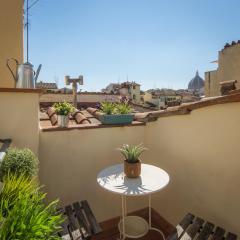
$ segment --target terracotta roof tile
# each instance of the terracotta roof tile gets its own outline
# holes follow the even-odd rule
[[[155,121],[157,118],[162,117],[177,115],[190,114],[193,110],[214,105],[221,104],[236,102],[240,102],[240,89],[233,91],[229,94],[230,95],[214,97],[202,99],[201,101],[181,104],[180,106],[170,107],[165,110],[152,111],[141,113],[135,113],[134,120],[135,120],[131,126],[140,126],[145,124],[146,122]],[[79,111],[77,114],[79,114],[79,119],[77,122],[73,117],[70,121],[69,128],[68,126],[67,130],[75,129],[83,129],[113,127],[118,127],[122,125],[112,125],[110,126],[101,124],[101,123],[97,118],[97,114],[99,113],[98,109],[91,108],[90,110]],[[59,129],[58,125],[54,126],[52,125],[50,120],[46,119],[46,115],[42,114],[41,113],[40,124],[42,131],[48,131],[65,130],[67,129]],[[94,113],[94,117],[90,112]]]

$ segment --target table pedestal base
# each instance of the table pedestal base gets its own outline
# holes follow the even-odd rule
[[[118,227],[120,234],[120,238],[117,240],[123,240],[127,237],[128,238],[136,238],[134,239],[140,238],[144,236],[150,231],[156,231],[161,234],[163,239],[165,240],[165,236],[163,232],[159,229],[158,228],[150,227],[147,221],[144,219],[140,217],[136,216],[128,216],[124,218],[125,226],[125,235],[123,238],[123,220],[120,220]]]
[[[148,222],[144,219],[142,217],[136,216],[127,216],[127,211],[126,196],[122,195],[122,217],[118,225],[119,230],[120,234],[120,239],[118,240],[123,240],[127,238],[125,237],[132,238],[139,238],[144,236],[150,231],[148,230],[156,231],[162,235],[163,240],[165,240],[165,236],[163,232],[159,229],[154,227],[152,227],[152,223],[151,204],[151,194],[149,194],[149,205],[148,207],[149,211]]]
[[[132,238],[139,238],[144,236],[148,233],[149,229],[149,225],[147,221],[144,219],[140,217],[136,216],[127,216],[124,218],[125,226],[125,237]],[[120,220],[118,226],[120,234],[121,235],[123,235],[123,220]]]

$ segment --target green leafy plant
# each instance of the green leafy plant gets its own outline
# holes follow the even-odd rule
[[[101,105],[101,111],[106,114],[110,115],[115,114],[128,114],[132,112],[133,110],[129,104],[125,103],[118,103],[106,102],[102,102]]]
[[[116,107],[115,103],[109,102],[102,102],[101,105],[101,111],[106,114],[111,115],[111,114],[115,114],[115,111]]]
[[[65,102],[58,102],[60,103],[56,103],[52,106],[54,107],[57,114],[58,115],[62,115],[66,116],[70,114],[70,113],[74,111],[74,108],[72,104]]]
[[[0,176],[2,180],[6,174],[11,173],[18,175],[23,174],[27,176],[33,177],[34,176],[38,173],[38,159],[30,149],[24,149],[10,148],[7,153],[2,162],[0,166]]]
[[[23,175],[18,176],[14,175],[8,175],[4,180],[3,191],[1,192],[0,205],[0,240],[7,240],[11,239],[16,240],[24,240],[28,239],[37,240],[55,240],[60,239],[56,233],[60,229],[60,225],[63,220],[61,215],[57,214],[56,208],[57,206],[57,201],[54,201],[47,205],[44,204],[46,194],[41,191],[38,185],[30,179]]]
[[[115,108],[115,112],[118,114],[128,114],[132,112],[133,110],[129,104],[125,103],[121,103],[117,104]]]
[[[135,163],[140,161],[140,156],[143,152],[147,150],[142,144],[137,145],[133,145],[131,146],[127,144],[125,144],[120,148],[118,149],[122,154],[125,158],[126,161],[130,163]]]
[[[4,177],[3,181],[4,183],[2,189],[0,193],[0,204],[1,202],[0,208],[3,215],[4,215],[13,208],[14,204],[18,198],[20,192],[25,193],[25,192],[32,193],[32,194],[38,190],[38,185],[35,179],[34,179],[22,174],[18,175],[9,173]]]

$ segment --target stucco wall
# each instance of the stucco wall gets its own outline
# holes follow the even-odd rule
[[[176,116],[161,118],[147,126],[145,142],[146,146],[151,150],[147,152],[146,160],[159,166],[166,170],[170,174],[171,180],[169,186],[153,197],[154,207],[166,218],[171,222],[176,224],[182,216],[188,212],[192,212],[226,228],[240,235],[240,193],[239,189],[240,177],[240,150],[239,146],[240,134],[240,103],[232,103],[230,104],[218,105],[193,111],[190,115]]]
[[[39,93],[20,93],[4,92],[0,92],[0,138],[12,138],[13,142],[13,145],[22,148],[27,147],[34,151],[38,155],[39,139],[39,134],[38,136],[39,128],[38,114],[39,98]]]
[[[220,87],[218,76],[218,71],[216,70],[214,71],[205,72],[205,95],[206,97],[217,96],[221,96]]]
[[[205,92],[206,96],[216,96],[221,95],[220,92],[220,88],[219,83],[223,81],[236,80],[238,81],[236,85],[238,90],[240,87],[240,44],[235,44],[237,45],[232,45],[220,51],[219,50],[218,59],[218,69],[215,71],[206,72],[205,75]],[[209,76],[210,78],[210,83],[209,80]]]
[[[23,7],[22,9],[23,4],[23,0],[11,0],[3,1],[0,2],[0,37],[1,35],[0,46],[0,87],[14,87],[14,81],[9,71],[6,66],[6,60],[9,58],[16,58],[19,62],[23,62]]]
[[[127,127],[107,128],[83,130],[60,131],[56,132],[40,132],[40,179],[42,184],[46,185],[49,199],[60,198],[62,205],[83,199],[87,199],[92,207],[99,221],[108,219],[117,216],[121,215],[121,197],[106,191],[99,187],[96,181],[97,174],[103,169],[108,166],[122,162],[122,157],[116,149],[124,143],[139,144],[144,140],[144,136],[145,126],[139,126],[137,127]],[[133,200],[128,202],[128,207],[132,210],[144,207],[147,202],[146,196],[145,198]]]
[[[226,48],[219,52],[219,59],[218,76],[219,82],[224,81],[232,80],[236,80],[238,81],[237,86],[237,88],[240,88],[240,44],[236,44],[238,45],[231,46]]]
[[[40,178],[42,183],[46,185],[50,199],[59,197],[64,205],[77,199],[88,199],[100,221],[120,214],[120,197],[102,190],[96,183],[96,177],[98,172],[109,165],[121,162],[121,157],[115,149],[123,143],[138,143],[142,142],[150,149],[143,156],[144,162],[156,165],[166,170],[170,175],[171,180],[169,186],[162,191],[153,195],[153,206],[163,216],[175,225],[187,212],[192,212],[232,231],[240,234],[240,224],[239,220],[240,210],[240,195],[239,188],[240,176],[239,147],[240,131],[238,131],[240,122],[240,102],[209,107],[193,111],[190,115],[163,117],[154,122],[141,127],[96,129],[53,132],[40,132]],[[134,198],[130,200],[130,210],[136,209],[147,205],[147,198],[140,199]]]

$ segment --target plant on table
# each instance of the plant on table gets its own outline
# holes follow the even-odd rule
[[[0,200],[0,232],[1,240],[7,240],[11,239],[22,240],[30,239],[47,240],[55,240],[60,239],[56,233],[60,230],[60,225],[63,219],[61,215],[57,214],[57,201],[54,201],[47,205],[44,202],[46,194],[43,193],[35,181],[25,175],[16,176],[10,174],[4,177],[4,182]]]
[[[22,149],[14,148],[10,148],[7,152],[7,153],[2,162],[0,166],[0,177],[2,181],[4,177],[4,176],[8,174],[9,173],[18,175],[23,174],[27,176],[28,177],[32,177],[37,175],[38,171],[38,163],[39,163],[38,159],[35,155],[31,150],[26,148]]]
[[[140,157],[143,152],[147,150],[142,144],[136,145],[132,145],[124,144],[121,148],[117,149],[121,152],[125,159],[124,164],[124,171],[127,177],[134,178],[139,177],[141,173],[141,162]]]

